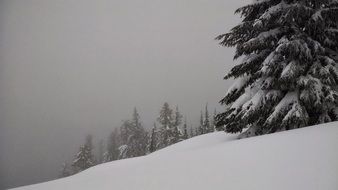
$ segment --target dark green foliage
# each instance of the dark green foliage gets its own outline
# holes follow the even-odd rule
[[[228,33],[220,35],[216,38],[222,46],[236,47],[235,59],[242,58],[241,62],[230,70],[224,79],[233,78],[237,79],[234,86],[230,88],[225,97],[221,100],[221,104],[227,105],[226,111],[217,115],[217,127],[231,133],[237,133],[249,128],[241,137],[253,136],[312,125],[337,120],[338,92],[337,93],[338,75],[337,57],[338,47],[338,2],[333,0],[268,0],[266,1],[259,1],[236,10],[243,18],[242,23],[236,26]]]

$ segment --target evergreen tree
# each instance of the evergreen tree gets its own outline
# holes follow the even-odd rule
[[[179,110],[177,105],[175,111],[175,116],[173,125],[176,127],[179,127],[181,125],[183,116],[182,115],[179,111]]]
[[[118,160],[123,159],[130,158],[130,154],[128,154],[128,147],[129,149],[128,145],[124,144],[122,145],[118,148],[119,151]]]
[[[158,137],[157,136],[157,130],[156,123],[154,123],[154,127],[152,129],[149,139],[147,148],[147,152],[150,153],[151,153],[157,150]]]
[[[135,107],[132,118],[133,119],[124,121],[121,127],[121,134],[122,146],[119,148],[120,152],[119,157],[122,158],[129,158],[134,157],[141,156],[146,154],[147,142],[147,133],[144,129],[140,122],[140,117]]]
[[[113,132],[112,131],[108,139],[107,144],[107,149],[105,153],[104,154],[104,162],[107,162],[117,160],[119,155],[120,138],[119,134],[120,135],[117,128],[115,128]]]
[[[217,112],[215,108],[213,115],[211,125],[211,129],[213,133],[216,129],[216,120]]]
[[[181,140],[185,140],[189,138],[188,134],[187,123],[187,119],[185,118],[183,126],[183,131],[181,137],[182,135]]]
[[[98,151],[97,160],[98,164],[103,163],[104,161],[104,147],[105,149],[104,145],[104,141],[102,140],[100,140],[98,144]]]
[[[160,149],[170,145],[174,142],[175,136],[174,129],[173,131],[174,126],[173,113],[172,109],[170,108],[168,103],[166,102],[161,109],[159,117],[157,119],[161,126],[160,131],[160,139],[158,147]]]
[[[148,135],[147,130],[146,132],[140,121],[140,117],[135,107],[134,109],[132,121],[132,125],[134,126],[136,132],[131,145],[130,147],[131,147],[133,151],[132,155],[135,156],[142,156],[146,154],[147,143]]]
[[[205,133],[213,132],[212,131],[210,124],[209,117],[208,109],[208,106],[206,103],[205,110],[205,115],[204,119],[203,126]]]
[[[182,115],[179,111],[178,108],[178,106],[176,106],[174,118],[173,127],[173,138],[171,143],[169,144],[173,144],[176,143],[180,141],[180,136],[182,136],[182,135],[179,128],[180,128],[180,124],[181,126],[183,116]]]
[[[217,116],[217,126],[230,133],[237,133],[249,128],[239,137],[247,137],[308,126],[337,120],[338,93],[337,88],[338,79],[337,62],[334,56],[338,54],[338,2],[334,0],[263,0],[240,8],[235,12],[241,14],[244,18],[241,24],[233,28],[230,32],[217,37],[221,45],[231,47],[236,46],[235,59],[242,58],[241,63],[232,68],[225,78],[226,80],[232,77],[237,80],[220,103],[230,106],[227,110]]]
[[[193,125],[192,127],[191,125],[190,130],[189,138],[191,138],[195,136],[193,128]]]
[[[200,119],[199,128],[198,126],[198,131],[197,135],[201,135],[206,133],[204,126],[203,112],[201,111]]]
[[[194,135],[197,136],[201,135],[201,131],[199,126],[198,128],[195,128],[195,132]]]
[[[121,143],[118,148],[119,153],[117,159],[122,159],[129,158],[129,154],[128,156],[127,154],[129,148],[129,144],[131,144],[132,138],[133,138],[135,133],[135,128],[134,130],[133,126],[129,120],[124,120],[120,128],[120,133]]]
[[[92,137],[93,136],[89,135],[86,137],[86,141],[84,145],[82,146],[81,146],[79,151],[76,155],[72,165],[74,169],[74,173],[77,173],[95,165],[95,162],[94,157],[92,153],[93,148],[92,141]]]

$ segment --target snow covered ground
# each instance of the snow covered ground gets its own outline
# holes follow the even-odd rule
[[[102,190],[197,190],[318,190],[338,190],[338,122],[262,136],[238,140],[233,136],[220,132],[199,136],[174,145],[144,157],[116,161],[100,165],[73,176],[49,182],[18,188],[18,190]]]

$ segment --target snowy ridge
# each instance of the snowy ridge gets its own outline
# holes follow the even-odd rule
[[[338,154],[337,150],[338,144],[338,122],[331,123],[256,137],[236,141],[234,135],[226,135],[223,131],[200,136],[176,144],[149,155],[137,158],[121,160],[96,166],[78,174],[70,177],[45,183],[17,188],[17,190],[91,190],[95,189],[110,190],[189,190],[222,190],[227,189],[238,190],[338,190]]]

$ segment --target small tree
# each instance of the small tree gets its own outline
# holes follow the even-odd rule
[[[105,144],[104,146],[104,140],[100,140],[98,144],[98,148],[97,159],[96,159],[98,164],[100,164],[104,162],[104,152],[105,146],[104,148]]]
[[[195,136],[197,136],[201,135],[201,128],[199,127],[197,128],[195,128],[195,134],[194,132]]]
[[[84,145],[80,147],[80,149],[78,153],[76,155],[74,160],[73,161],[72,165],[74,169],[74,173],[77,173],[82,171],[86,169],[95,165],[95,162],[94,157],[92,153],[93,146],[92,143],[92,137],[93,136],[89,135],[86,137],[86,141]]]
[[[147,153],[151,153],[157,150],[158,137],[156,123],[154,123],[154,127],[152,128],[148,143],[147,149]]]
[[[216,129],[216,120],[217,112],[215,108],[213,115],[211,125],[211,129],[213,133]]]
[[[170,145],[172,144],[173,140],[175,137],[173,128],[174,124],[172,109],[170,108],[168,103],[164,103],[164,104],[160,112],[160,114],[158,118],[157,119],[161,126],[160,131],[160,140],[158,148],[160,149]]]
[[[193,126],[190,126],[190,129],[189,138],[191,138],[195,136]]]
[[[177,105],[176,107],[174,117],[173,127],[172,129],[173,137],[171,142],[169,143],[172,144],[176,143],[180,141],[180,136],[182,135],[179,128],[182,123],[182,119],[183,117],[181,113],[179,112],[178,107]]]
[[[104,154],[104,162],[107,162],[117,160],[119,155],[120,137],[120,135],[117,128],[115,128],[113,132],[112,131],[107,141],[107,149],[105,153]]]
[[[210,124],[209,115],[208,108],[208,104],[206,104],[205,109],[205,115],[203,123],[203,128],[205,133],[213,132],[212,131]]]
[[[183,126],[183,132],[181,136],[181,140],[185,140],[189,138],[188,134],[187,123],[187,119],[185,118]]]
[[[197,135],[201,135],[206,133],[204,125],[203,113],[201,110],[200,121],[198,129]]]

